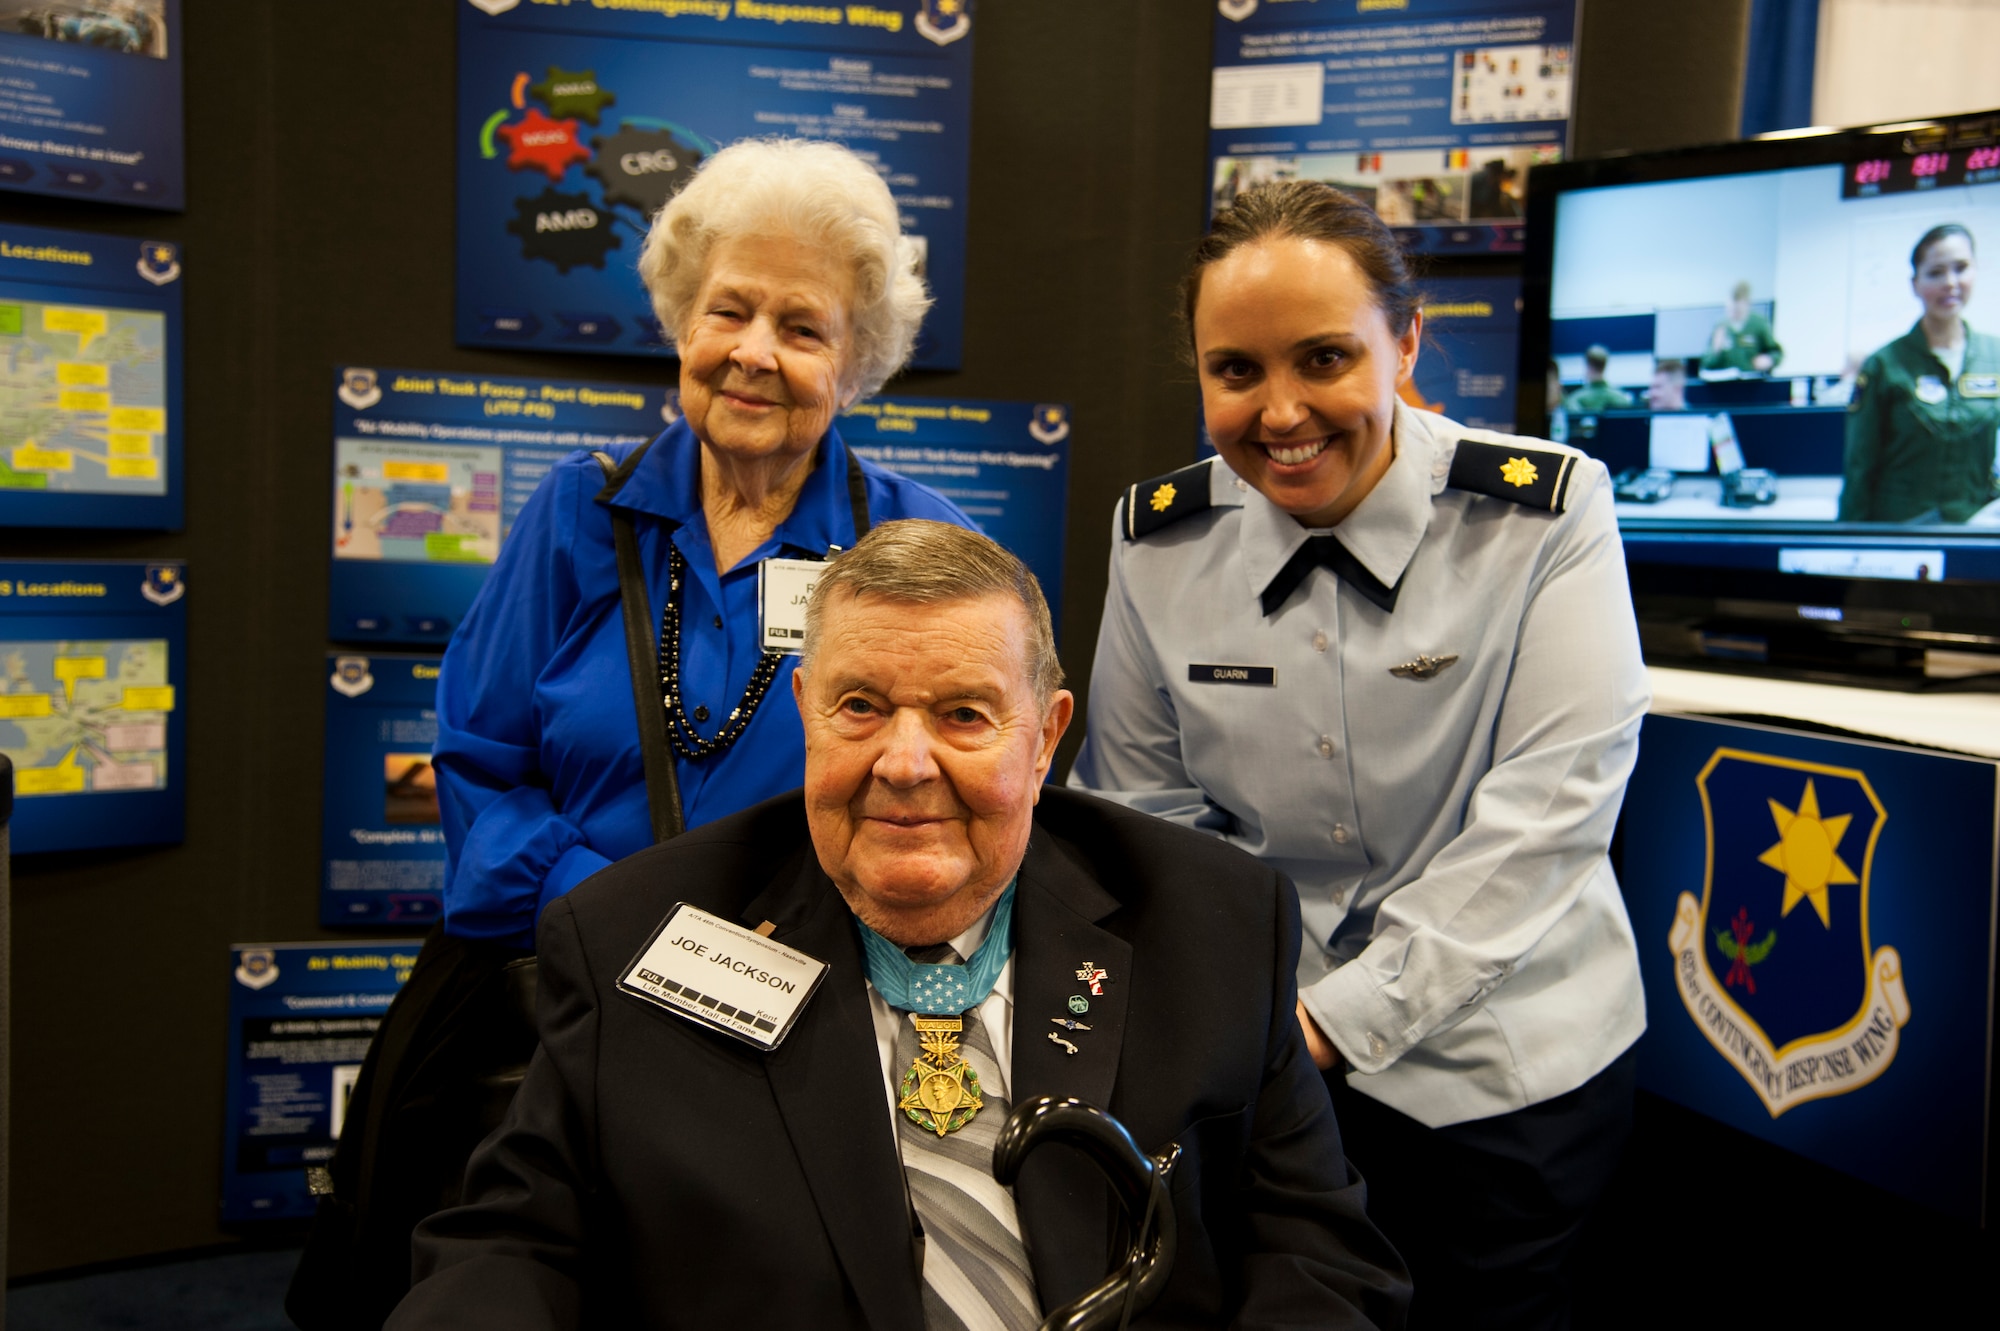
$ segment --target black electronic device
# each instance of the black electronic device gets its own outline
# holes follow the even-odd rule
[[[1920,316],[1955,307],[1917,280],[1913,259],[2000,248],[2000,111],[1848,130],[1784,134],[1733,144],[1536,166],[1530,181],[1524,264],[1518,428],[1546,433],[1550,366],[1569,395],[1599,375],[1629,402],[1593,412],[1589,430],[1568,411],[1568,439],[1608,465],[1649,659],[1759,661],[1758,668],[1911,687],[1934,682],[1933,658],[1953,654],[1953,687],[1964,687],[1963,654],[1989,653],[2000,668],[2000,376],[1986,371],[1981,329],[2000,327],[2000,291],[1965,282],[1958,296],[1971,349],[1964,364],[1861,374],[1869,359],[1921,333]],[[1872,460],[1914,455],[1913,419],[1931,408],[1959,413],[1963,455],[1933,497],[1913,476]],[[1915,400],[1884,411],[1886,388]],[[1755,640],[1766,646],[1751,654],[1730,645]]]

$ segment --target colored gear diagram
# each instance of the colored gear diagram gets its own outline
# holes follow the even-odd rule
[[[602,184],[606,205],[629,205],[650,219],[688,180],[704,156],[669,130],[639,128],[627,122],[614,134],[592,138],[596,156],[585,169]]]
[[[594,126],[598,126],[603,108],[616,102],[616,95],[599,87],[594,70],[570,71],[551,65],[545,80],[529,87],[528,92],[548,107],[551,115],[558,118],[573,117]]]
[[[521,122],[499,125],[495,133],[506,141],[510,150],[506,165],[513,170],[539,168],[545,171],[552,182],[559,181],[573,162],[589,160],[591,151],[578,140],[577,123],[574,119],[551,120],[538,108],[529,108]]]
[[[516,200],[516,217],[504,228],[521,240],[523,258],[548,261],[565,274],[578,265],[603,269],[608,252],[621,246],[621,239],[611,228],[612,216],[595,204],[585,193],[565,193],[549,188],[535,196]]]

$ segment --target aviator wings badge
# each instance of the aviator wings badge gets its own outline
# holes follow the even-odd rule
[[[1414,660],[1390,667],[1389,671],[1393,676],[1419,680],[1431,679],[1460,659],[1459,654],[1447,654],[1439,656],[1419,654]]]

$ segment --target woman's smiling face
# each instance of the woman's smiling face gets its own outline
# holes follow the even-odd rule
[[[1342,246],[1280,235],[1245,244],[1209,266],[1202,275],[1193,317],[1195,351],[1208,433],[1227,465],[1275,504],[1309,527],[1332,527],[1353,510],[1389,468],[1397,388],[1413,371],[1421,334],[1421,313],[1400,337],[1392,331],[1366,275]]]

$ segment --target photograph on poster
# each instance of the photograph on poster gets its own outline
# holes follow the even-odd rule
[[[94,201],[172,209],[184,207],[180,0],[0,0],[0,189],[85,198]]]
[[[457,338],[459,344],[634,355],[671,354],[634,270],[651,218],[712,153],[747,136],[785,135],[839,142],[863,156],[889,183],[936,299],[920,334],[913,365],[954,369],[960,362],[974,17],[962,6],[944,21],[920,0],[868,5],[459,6]]]
[[[330,927],[428,924],[437,918],[443,883],[445,848],[431,750],[437,736],[435,696],[441,658],[431,656],[335,654],[326,657],[324,780],[322,791],[322,847],[321,924]]]

